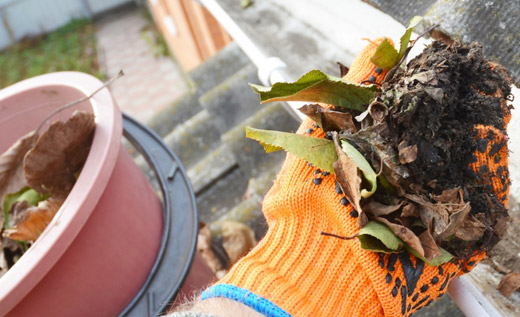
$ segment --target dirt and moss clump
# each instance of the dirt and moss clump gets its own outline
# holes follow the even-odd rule
[[[409,228],[420,237],[427,230],[436,243],[458,257],[470,256],[475,250],[490,250],[505,233],[505,225],[508,216],[505,204],[509,182],[507,163],[507,154],[506,122],[511,114],[506,102],[510,95],[510,84],[506,71],[500,66],[489,62],[483,57],[481,47],[475,43],[468,45],[457,43],[447,45],[437,41],[425,48],[423,52],[382,84],[381,91],[368,107],[369,116],[361,122],[360,131],[378,131],[377,136],[362,138],[348,131],[342,134],[359,146],[368,141],[371,146],[361,146],[367,158],[376,166],[383,162],[383,175],[397,190],[401,199],[389,198],[388,191],[379,192],[371,199],[386,205],[412,206],[413,211],[385,216],[390,221]],[[478,152],[489,156],[491,164],[478,162]],[[424,226],[412,226],[414,216],[420,218]],[[450,230],[450,222],[456,221],[460,229]],[[381,155],[378,147],[388,149]],[[460,221],[455,218],[460,213]]]

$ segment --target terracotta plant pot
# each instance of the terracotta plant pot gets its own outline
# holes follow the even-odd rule
[[[58,118],[66,119],[77,109],[93,112],[96,117],[96,129],[90,153],[78,180],[64,203],[50,224],[34,244],[0,280],[0,316],[114,316],[123,311],[141,289],[149,277],[151,270],[155,268],[163,234],[163,205],[147,180],[121,145],[123,123],[121,114],[108,90],[104,89],[89,100],[56,116],[51,122]],[[58,107],[89,94],[101,86],[101,82],[92,76],[74,72],[65,72],[45,75],[26,80],[0,91],[0,153],[4,151],[19,138],[35,128],[47,114]],[[187,268],[191,261],[189,257]]]

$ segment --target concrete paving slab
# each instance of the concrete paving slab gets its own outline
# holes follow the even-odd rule
[[[183,95],[188,89],[181,69],[171,57],[165,56],[156,56],[153,49],[143,36],[143,31],[150,23],[140,10],[136,8],[131,8],[106,17],[97,22],[97,30],[96,34],[102,70],[108,78],[116,75],[122,69],[126,74],[113,84],[110,88],[121,110],[145,124],[157,113],[168,106],[179,97]]]

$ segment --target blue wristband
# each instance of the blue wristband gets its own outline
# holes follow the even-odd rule
[[[270,301],[247,290],[228,284],[217,284],[205,290],[202,294],[201,299],[215,298],[220,297],[231,299],[244,304],[262,314],[269,317],[291,317],[291,315]]]

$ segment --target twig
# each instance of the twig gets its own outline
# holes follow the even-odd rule
[[[338,238],[344,240],[350,240],[355,238],[358,237],[358,234],[356,234],[353,236],[348,237],[346,236],[342,236],[330,233],[325,232],[321,232],[320,234],[326,236],[328,236]]]
[[[388,82],[394,75],[399,68],[401,64],[405,61],[410,51],[418,40],[422,37],[436,28],[440,26],[440,24],[435,24],[427,29],[416,38],[415,40],[411,41],[410,40],[411,44],[406,48],[405,52],[397,64],[388,72],[383,81],[384,82]]]
[[[50,118],[59,113],[78,104],[90,99],[91,98],[100,91],[105,88],[112,84],[115,81],[124,75],[123,71],[121,69],[118,74],[112,78],[110,79],[97,89],[89,95],[76,100],[66,104],[53,111],[47,115],[39,125],[35,131],[36,133],[34,134],[38,135],[40,131],[43,126]]]

